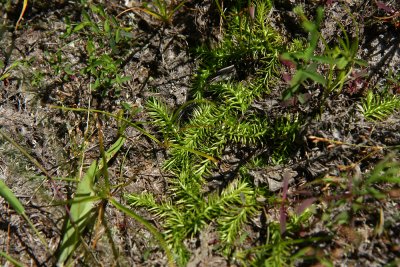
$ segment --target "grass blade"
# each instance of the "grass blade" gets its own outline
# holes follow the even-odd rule
[[[0,251],[0,256],[4,257],[4,258],[15,266],[18,267],[23,267],[24,265],[12,257],[2,251]]]
[[[76,193],[74,198],[74,202],[71,206],[69,217],[67,217],[67,221],[65,225],[63,239],[61,245],[59,249],[58,264],[63,264],[69,257],[72,254],[79,242],[79,237],[82,233],[86,226],[90,217],[91,213],[94,203],[94,201],[83,201],[88,197],[94,196],[95,194],[93,187],[94,180],[96,172],[98,168],[97,161],[94,161],[89,168],[81,181],[78,185]]]
[[[96,198],[96,193],[94,189],[95,178],[97,173],[102,170],[102,162],[94,161],[91,165],[82,179],[78,184],[75,196],[71,206],[70,213],[65,224],[63,238],[59,248],[57,261],[59,265],[63,265],[68,258],[72,255],[78,245],[83,232],[87,226],[91,218],[92,212],[95,202],[101,198]],[[117,153],[124,143],[125,139],[124,137],[120,137],[105,153],[105,158],[107,162]]]
[[[49,248],[47,246],[46,242],[40,233],[34,225],[30,220],[28,216],[26,215],[25,210],[22,204],[19,200],[11,190],[4,182],[4,181],[0,179],[0,196],[2,196],[20,216],[22,216],[31,228],[39,238],[40,241],[44,246],[47,251],[50,252]]]
[[[4,182],[4,181],[0,179],[0,196],[2,196],[11,206],[16,212],[20,215],[24,214],[25,212],[24,208],[22,204],[10,189]]]

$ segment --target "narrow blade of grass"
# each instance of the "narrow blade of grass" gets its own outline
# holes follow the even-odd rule
[[[81,181],[78,185],[76,193],[74,198],[74,202],[71,206],[70,212],[69,216],[65,225],[64,231],[63,238],[59,251],[58,264],[62,265],[69,257],[74,251],[79,242],[79,237],[82,233],[88,222],[94,203],[94,201],[83,201],[85,198],[96,195],[93,189],[94,178],[98,167],[97,161],[94,161],[89,168]],[[83,202],[79,202],[80,199]]]
[[[14,194],[9,187],[5,184],[3,180],[0,179],[0,194],[11,206],[16,212],[20,215],[24,214],[25,212],[24,208],[22,204]]]
[[[101,170],[103,166],[102,162],[94,161],[91,165],[82,179],[78,184],[75,196],[72,203],[69,216],[67,217],[67,221],[65,225],[63,237],[59,250],[57,260],[59,265],[63,265],[66,260],[72,255],[80,241],[80,237],[87,226],[91,217],[92,219],[92,212],[95,202],[99,200],[99,198],[91,198],[97,195],[94,188],[95,179],[97,172]],[[120,137],[105,153],[105,157],[107,162],[117,153],[124,143],[125,139],[124,137]]]
[[[15,266],[18,267],[23,267],[24,265],[9,255],[5,253],[2,251],[0,251],[0,256],[4,257],[4,258]]]
[[[28,224],[38,237],[40,241],[48,252],[50,252],[47,246],[46,242],[40,233],[34,225],[30,220],[28,216],[26,215],[25,210],[22,204],[19,200],[11,190],[4,182],[4,181],[0,179],[0,196],[2,196],[20,216],[22,216]]]

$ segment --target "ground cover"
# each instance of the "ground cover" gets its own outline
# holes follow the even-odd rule
[[[399,148],[400,142],[399,99],[399,4],[394,1],[321,1],[312,3],[299,1],[74,1],[21,1],[1,0],[0,8],[3,21],[0,29],[0,178],[1,210],[0,253],[4,264],[45,266],[49,265],[190,266],[350,266],[397,266],[400,258],[399,237]]]

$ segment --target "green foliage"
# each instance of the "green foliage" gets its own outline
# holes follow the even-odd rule
[[[178,125],[175,123],[173,114],[166,105],[166,104],[153,97],[147,101],[147,107],[148,113],[152,119],[152,123],[158,127],[159,131],[163,133],[164,137],[166,140],[177,135]]]
[[[10,66],[5,66],[5,65],[4,61],[0,60],[0,71],[1,69],[0,76],[0,81],[2,81],[10,77],[12,70],[17,68],[18,67],[22,64],[22,61],[16,60],[18,61],[14,61]]]
[[[271,136],[280,140],[284,140],[287,148],[294,139],[294,135],[300,124],[296,119],[294,120],[289,117],[276,121],[271,126],[266,118],[257,115],[249,111],[250,105],[257,94],[257,90],[247,87],[240,83],[230,83],[226,84],[218,84],[210,86],[209,92],[215,96],[213,101],[191,102],[191,115],[187,114],[188,120],[185,124],[176,120],[183,111],[181,107],[176,111],[170,111],[161,101],[154,99],[150,99],[148,103],[148,110],[153,122],[168,139],[168,142],[179,146],[170,150],[171,156],[164,167],[169,170],[178,172],[189,161],[193,163],[194,173],[199,174],[203,173],[210,167],[211,159],[205,159],[187,151],[196,150],[205,153],[214,157],[219,157],[226,146],[235,144],[250,145],[263,144],[266,138]],[[279,145],[279,150],[284,151],[283,145]]]
[[[202,158],[197,155],[190,154],[187,150],[180,149],[180,147],[197,150],[215,157],[219,157],[226,146],[235,144],[252,145],[261,144],[265,138],[268,132],[268,122],[265,118],[261,118],[249,113],[242,119],[242,107],[238,106],[235,98],[231,98],[231,102],[218,103],[214,104],[210,103],[203,103],[194,108],[188,122],[180,126],[181,130],[177,133],[172,141],[181,146],[170,151],[171,157],[166,164],[167,169],[173,171],[177,171],[187,164],[188,160],[194,164],[194,173],[199,174],[204,173],[210,166],[211,160]]]
[[[261,191],[255,189],[251,181],[244,171],[220,189],[205,192],[206,179],[215,169],[213,158],[222,158],[226,150],[238,149],[248,149],[262,146],[267,143],[273,155],[272,161],[279,162],[284,160],[289,153],[301,123],[298,117],[289,115],[276,119],[270,119],[253,111],[251,104],[268,91],[268,86],[276,74],[278,53],[282,49],[281,38],[268,24],[267,15],[272,6],[266,1],[258,1],[254,19],[234,9],[227,18],[228,30],[222,42],[213,49],[202,48],[198,51],[201,57],[202,63],[194,82],[194,99],[175,110],[171,109],[159,99],[149,98],[146,107],[151,122],[164,137],[164,143],[168,148],[168,157],[163,168],[175,176],[168,181],[168,192],[163,199],[157,200],[151,193],[127,194],[125,199],[133,206],[145,209],[161,221],[166,239],[175,252],[179,264],[184,265],[190,256],[183,242],[188,238],[199,235],[206,225],[214,224],[221,240],[220,252],[229,256],[242,246],[245,235],[244,229],[254,216],[260,212],[261,205],[255,200]],[[226,67],[231,64],[241,64],[248,61],[254,71],[254,76],[246,82],[239,82],[234,79],[229,81],[214,78],[221,73],[220,68],[231,71],[236,67]]]
[[[21,215],[25,213],[24,207],[23,206],[16,196],[13,193],[9,187],[5,184],[3,180],[0,180],[0,196],[2,196],[10,205],[17,213],[17,214]]]
[[[85,230],[92,230],[93,222],[98,215],[99,210],[95,208],[96,204],[103,200],[104,203],[109,202],[118,209],[139,222],[143,225],[153,234],[160,244],[165,249],[169,262],[169,266],[174,266],[172,255],[161,234],[150,224],[144,219],[118,202],[112,197],[110,181],[108,175],[108,163],[118,152],[127,138],[121,137],[106,151],[100,147],[102,159],[93,161],[83,178],[79,182],[77,186],[76,192],[66,216],[66,220],[64,224],[63,233],[63,237],[57,255],[57,262],[62,265],[65,264],[75,251],[79,244],[83,243],[85,249],[87,245],[82,240]],[[112,239],[109,237],[111,245],[114,246]],[[103,177],[103,181],[98,180],[99,177]],[[117,259],[118,255],[113,255]]]
[[[9,255],[5,253],[2,251],[0,251],[0,256],[4,257],[7,261],[13,264],[14,266],[18,267],[22,267],[25,265],[21,263],[20,262]]]
[[[144,2],[142,7],[133,7],[125,10],[118,15],[121,15],[130,11],[136,11],[136,10],[144,12],[151,16],[157,20],[162,22],[162,27],[171,25],[173,18],[176,14],[184,5],[187,1],[181,1],[176,5],[173,4],[166,0],[155,0],[150,2]]]
[[[162,137],[161,141],[131,121],[131,116],[124,117],[124,112],[133,112],[126,103],[118,115],[107,114],[103,111],[82,109],[64,109],[108,115],[117,119],[120,137],[106,152],[99,137],[101,159],[93,161],[82,179],[77,183],[76,190],[66,210],[65,222],[58,254],[58,265],[65,264],[81,244],[87,254],[92,254],[86,243],[86,231],[92,234],[95,230],[92,221],[98,221],[108,204],[140,223],[150,232],[165,251],[170,267],[176,262],[183,267],[191,256],[185,242],[190,238],[199,237],[209,226],[218,233],[217,252],[245,266],[294,266],[297,260],[307,258],[307,245],[314,246],[318,238],[298,238],[298,233],[308,226],[312,213],[310,209],[297,216],[290,211],[291,196],[280,197],[264,188],[256,187],[247,171],[249,165],[260,167],[285,162],[293,151],[296,138],[304,120],[299,114],[282,114],[269,117],[251,107],[255,101],[269,94],[277,76],[279,67],[279,56],[295,65],[296,71],[290,83],[290,88],[283,93],[284,100],[294,96],[311,83],[323,89],[323,101],[332,94],[339,94],[353,69],[365,63],[357,59],[358,38],[351,39],[341,24],[341,36],[333,46],[322,39],[319,29],[323,16],[323,9],[318,9],[315,21],[307,19],[300,7],[295,10],[309,36],[309,41],[298,39],[285,46],[282,38],[269,24],[268,17],[273,5],[271,0],[246,1],[230,1],[233,8],[223,10],[219,0],[216,4],[227,26],[222,41],[213,48],[202,47],[197,50],[201,63],[193,84],[192,99],[174,110],[161,100],[153,97],[147,100],[146,109],[150,123]],[[82,75],[91,81],[91,88],[101,96],[119,92],[121,85],[129,79],[122,74],[123,58],[131,39],[130,28],[121,26],[117,18],[107,13],[104,8],[81,0],[91,9],[82,11],[82,20],[76,24],[67,20],[68,26],[63,38],[85,42],[85,56],[82,69],[64,59],[61,48],[50,56],[53,70],[65,80],[74,75]],[[159,197],[147,192],[124,195],[130,206],[143,209],[155,217],[162,229],[162,233],[131,209],[118,202],[114,196],[108,170],[108,164],[125,142],[124,131],[129,125],[165,149],[168,156],[163,169],[173,175],[168,178],[166,195]],[[327,226],[349,223],[358,212],[369,209],[368,203],[386,199],[389,186],[400,184],[398,162],[388,158],[362,179],[346,177],[337,189],[338,194],[327,206],[343,210]],[[366,118],[383,120],[400,107],[399,97],[377,94],[370,90],[359,106]],[[129,9],[142,11],[163,23],[163,28],[171,24],[174,16],[184,5],[184,0],[173,6],[164,0],[146,2],[142,7]],[[37,233],[25,214],[24,208],[10,189],[0,179],[0,193],[19,215],[23,216]],[[242,165],[237,172],[229,170],[230,177],[225,176],[224,163],[233,168],[225,159],[239,151],[235,156],[250,155],[255,151],[267,151],[267,156],[262,155],[255,158],[240,158]],[[254,225],[252,220],[261,214],[268,218],[262,238],[256,240],[245,231]],[[22,62],[16,61],[8,67],[0,60],[0,81],[8,78],[12,70]],[[281,205],[281,213],[288,217],[279,222],[267,213],[275,208],[277,203]],[[206,180],[215,179],[215,174],[221,174],[221,184],[217,187],[210,186]],[[108,236],[117,262],[119,256],[112,239]],[[33,85],[39,85],[42,77],[39,72]],[[0,252],[1,256],[16,264],[7,254]],[[32,157],[27,156],[38,168],[45,172]],[[247,241],[259,243],[249,249]],[[377,232],[382,234],[383,225],[377,225]],[[283,222],[287,232],[281,233]],[[329,265],[329,260],[319,259]],[[320,41],[324,47],[319,51]]]
[[[225,249],[225,253],[229,254],[231,250],[235,248],[236,242],[240,233],[244,233],[242,228],[248,221],[250,217],[255,215],[257,211],[257,205],[254,198],[255,197],[255,193],[251,187],[246,183],[239,183],[239,181],[234,181],[223,191],[219,199],[217,198],[213,200],[213,207],[220,208],[219,213],[219,217],[217,221],[220,238]]]
[[[349,75],[354,69],[355,66],[365,66],[365,62],[356,58],[359,46],[358,37],[351,41],[343,26],[339,23],[342,30],[343,37],[339,37],[336,44],[332,47],[322,38],[319,29],[323,16],[323,8],[317,8],[316,20],[314,22],[307,19],[301,7],[296,7],[295,12],[302,21],[302,26],[309,34],[309,45],[305,50],[286,53],[282,54],[282,59],[292,62],[296,68],[296,72],[290,82],[290,88],[283,92],[283,99],[286,100],[295,95],[306,82],[310,80],[315,83],[323,87],[323,102],[333,92],[337,94],[341,92],[343,86],[347,80]],[[324,45],[324,50],[321,55],[316,55],[317,46],[320,39]],[[321,74],[318,69],[327,69],[327,71]],[[304,101],[300,96],[299,101]]]
[[[189,188],[190,184],[184,184],[184,179],[190,177],[180,177],[179,186],[179,190],[174,191],[172,188],[170,193],[175,194],[174,200],[157,203],[152,195],[147,193],[143,193],[139,195],[131,194],[127,195],[127,201],[133,206],[144,208],[153,214],[162,221],[165,229],[164,233],[167,241],[173,248],[178,257],[178,262],[183,266],[190,256],[183,244],[183,240],[188,237],[198,234],[205,225],[213,221],[216,221],[221,238],[225,243],[226,249],[233,249],[239,233],[243,231],[243,226],[251,216],[255,215],[256,209],[256,205],[254,192],[249,184],[242,179],[238,179],[234,181],[220,193],[215,192],[211,194],[203,193],[199,191],[195,192],[196,188]]]
[[[374,194],[375,190],[373,190],[373,187],[377,187],[381,184],[386,183],[400,185],[400,163],[394,159],[395,154],[389,154],[386,158],[376,165],[374,169],[368,174],[366,179],[363,185],[363,189],[365,189],[360,192],[367,192],[371,193],[375,197],[379,197],[385,194],[378,195]]]
[[[363,114],[365,118],[372,120],[383,120],[400,108],[400,97],[386,93],[386,95],[382,96],[378,93],[375,93],[371,90],[367,92],[366,97],[361,100],[361,104],[358,104],[359,109]]]
[[[175,7],[167,3],[167,0],[155,0],[153,1],[144,3],[143,11],[166,24],[171,24],[174,15],[182,8],[186,1],[180,1],[180,3],[175,6]]]
[[[278,54],[283,48],[283,38],[269,25],[268,14],[272,6],[269,1],[256,1],[254,17],[250,16],[248,13],[241,9],[243,7],[238,2],[238,7],[232,10],[227,18],[227,22],[228,26],[223,40],[211,49],[203,46],[197,49],[197,54],[201,55],[201,67],[195,79],[192,92],[195,98],[201,98],[210,81],[220,76],[221,69],[234,65],[238,76],[242,79],[247,77],[240,77],[243,73],[238,72],[242,69],[246,69],[246,74],[250,73],[264,77],[261,79],[255,79],[258,85],[251,89],[257,89],[258,93],[261,91],[268,91],[268,86],[273,80],[274,75],[278,69]]]
[[[94,53],[94,48],[88,48],[88,52],[89,58],[88,57],[87,67],[83,71],[83,73],[88,74],[94,79],[94,83],[91,83],[91,89],[99,91],[103,96],[111,89],[108,89],[114,87],[118,88],[116,93],[119,93],[119,86],[130,79],[129,77],[125,77],[119,73],[120,71],[121,60],[114,60],[111,56],[104,54],[100,56]],[[92,42],[88,41],[88,46],[92,46]]]
[[[131,28],[122,26],[116,17],[107,13],[102,6],[91,4],[89,6],[90,10],[83,9],[81,16],[83,20],[74,26],[67,18],[67,29],[63,36],[65,38],[75,33],[75,34],[79,33],[82,37],[88,40],[93,40],[98,46],[96,48],[104,48],[111,49],[112,54],[117,54],[121,48],[125,45],[125,42],[131,40],[132,37],[130,33]]]
[[[93,259],[96,259],[88,247],[84,238],[86,231],[91,232],[95,231],[94,222],[98,220],[105,220],[104,215],[104,210],[108,202],[119,210],[140,223],[151,233],[152,233],[166,253],[169,266],[174,266],[174,260],[171,252],[163,237],[154,226],[128,208],[121,204],[112,196],[110,180],[108,176],[108,163],[119,151],[127,138],[121,135],[107,151],[104,151],[102,137],[99,137],[101,160],[94,160],[81,180],[77,179],[72,181],[78,181],[77,187],[74,195],[68,203],[64,203],[66,212],[64,226],[61,234],[62,239],[55,255],[58,265],[69,264],[73,254],[81,244],[83,248]],[[28,217],[22,204],[4,182],[0,180],[0,196],[4,197],[14,210],[25,219],[50,254],[50,251],[45,240]],[[6,139],[31,161],[35,166],[45,174],[51,183],[54,182],[52,177],[41,164],[18,144],[0,129],[0,135]],[[124,120],[121,114],[115,115],[102,111],[69,108],[69,110],[89,112],[96,112],[110,116],[120,120],[121,128],[125,129],[129,124],[152,139],[156,141],[158,140],[129,120]],[[118,261],[118,252],[110,234],[106,234],[113,249],[114,257],[115,261]],[[9,261],[13,262],[13,259],[4,253],[0,253],[0,256],[6,257]],[[56,197],[60,197],[58,190],[55,186]],[[60,179],[70,181],[72,179]],[[125,106],[126,110],[130,108]],[[18,262],[13,263],[18,265]]]
[[[42,235],[35,226],[34,224],[29,218],[25,211],[25,209],[22,204],[9,187],[5,184],[3,180],[0,180],[0,196],[4,198],[7,203],[12,207],[17,214],[24,218],[24,219],[28,224],[37,236],[47,252],[51,252],[50,251],[45,240]],[[11,258],[8,260],[12,261]],[[4,256],[6,255],[1,255]]]
[[[271,161],[275,164],[283,163],[293,150],[292,149],[297,135],[302,123],[300,119],[297,115],[287,115],[277,119],[273,124],[273,128],[269,132],[269,137],[271,141],[267,143],[269,143],[273,152],[272,154]]]
[[[250,266],[293,266],[296,260],[302,257],[305,251],[299,249],[300,244],[304,246],[307,244],[317,241],[319,238],[309,238],[307,239],[295,238],[289,235],[282,235],[280,232],[280,224],[276,222],[272,222],[268,224],[268,227],[267,235],[265,244],[240,251],[239,251],[234,255],[243,265]],[[290,216],[287,226],[287,232],[296,232],[300,228],[306,226],[309,219],[312,215],[312,212],[304,212],[301,216],[294,215]]]
[[[101,172],[108,162],[119,150],[124,143],[125,139],[126,138],[120,137],[109,150],[105,152],[105,159],[101,162],[93,161],[86,173],[77,186],[76,193],[69,211],[63,232],[63,238],[59,249],[58,264],[63,265],[75,250],[85,229],[90,221],[93,220],[93,211],[95,203],[100,200],[100,198],[94,187],[96,180],[96,176]]]
[[[323,212],[328,215],[323,217],[326,221],[326,225],[334,231],[340,225],[350,225],[356,216],[360,215],[365,216],[365,214],[376,214],[376,206],[370,203],[385,201],[389,199],[389,195],[387,190],[391,190],[393,188],[397,188],[400,184],[400,164],[396,158],[396,153],[391,153],[385,157],[382,161],[375,165],[373,170],[361,177],[348,177],[346,173],[342,175],[346,178],[339,180],[337,187],[335,201],[328,201],[329,209]],[[377,221],[376,231],[383,232],[383,221]],[[332,210],[340,206],[340,212],[332,219],[332,211]],[[324,182],[329,183],[329,177]]]
[[[131,39],[130,28],[121,26],[119,21],[113,15],[107,14],[103,7],[98,5],[90,4],[90,10],[82,9],[82,21],[75,25],[67,19],[67,29],[62,38],[78,38],[84,41],[87,54],[85,65],[77,74],[72,64],[67,62],[62,56],[62,49],[53,55],[51,55],[51,62],[56,73],[63,73],[65,78],[75,75],[86,75],[90,81],[91,89],[99,94],[103,96],[110,92],[117,95],[120,91],[121,85],[131,78],[123,75],[121,71],[122,67],[122,55],[127,52],[126,46]]]

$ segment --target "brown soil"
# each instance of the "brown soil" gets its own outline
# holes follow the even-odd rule
[[[6,132],[47,170],[52,177],[75,177],[91,163],[100,156],[97,135],[103,129],[106,148],[118,137],[118,122],[100,115],[101,130],[95,117],[84,112],[67,111],[56,107],[93,108],[116,114],[121,108],[121,103],[126,103],[135,108],[141,108],[150,96],[162,97],[170,107],[175,107],[190,99],[189,91],[193,77],[198,67],[193,49],[200,45],[213,45],[221,38],[219,17],[214,1],[188,1],[167,26],[161,26],[160,22],[140,11],[128,12],[119,18],[132,29],[132,40],[126,43],[121,57],[124,75],[132,77],[119,93],[110,91],[105,95],[92,94],[88,85],[91,81],[84,75],[70,75],[64,71],[56,72],[53,57],[58,51],[76,74],[83,65],[86,49],[78,34],[64,39],[60,38],[66,30],[66,14],[74,22],[80,19],[80,5],[71,1],[57,0],[50,4],[45,1],[30,1],[19,30],[13,30],[23,1],[0,1],[0,13],[4,22],[0,27],[0,58],[8,66],[19,59],[26,61],[11,71],[10,77],[0,82],[0,128]],[[304,183],[328,174],[335,175],[338,166],[348,166],[361,160],[366,152],[357,147],[337,147],[329,150],[322,144],[314,144],[307,137],[318,136],[354,144],[364,144],[374,146],[398,146],[400,142],[400,115],[398,111],[384,122],[367,122],[360,114],[353,99],[364,92],[360,89],[329,100],[320,120],[306,124],[298,141],[299,147],[287,164],[266,170],[254,170],[255,183],[266,183],[278,191],[281,187],[282,173],[292,173],[291,191],[293,200],[303,197],[295,193],[304,190],[329,193],[326,189]],[[75,184],[61,181],[48,182],[45,176],[11,144],[0,138],[0,176],[23,203],[27,214],[45,237],[52,252],[59,246],[61,231],[66,212],[58,203],[57,191],[64,196],[72,196]],[[400,204],[398,195],[385,203],[373,203],[390,223],[383,236],[374,235],[374,230],[379,215],[371,212],[354,222],[355,228],[338,227],[335,237],[310,253],[330,253],[338,266],[381,266],[400,256],[399,239],[400,225],[398,213]],[[131,127],[126,132],[128,139],[120,154],[111,164],[109,170],[113,185],[125,184],[122,190],[115,190],[114,196],[123,202],[123,193],[149,191],[162,199],[168,184],[168,174],[161,170],[166,151]],[[400,70],[400,28],[390,23],[373,23],[365,18],[380,16],[372,1],[347,1],[359,26],[361,47],[360,56],[368,61],[368,83],[372,86],[383,82],[389,71]],[[166,266],[166,258],[151,235],[140,224],[107,205],[105,218],[120,254],[120,266]],[[1,198],[0,203],[0,249],[26,265],[37,266],[52,266],[55,259],[44,250],[37,237],[22,219]],[[193,254],[189,266],[227,266],[233,263],[210,248],[216,238],[212,225],[187,244]],[[113,254],[103,225],[86,238],[94,257],[93,262],[83,263],[84,255],[76,255],[76,266],[112,266],[114,262]],[[289,40],[299,34],[290,26],[296,20],[291,8],[303,1],[276,1],[274,12],[271,16],[277,29]],[[346,28],[351,30],[353,22],[341,4],[335,2],[326,8],[326,17],[322,32],[328,41],[334,41],[340,29],[336,21],[341,21]],[[131,6],[140,6],[140,1],[113,1],[103,1],[109,13],[116,15]],[[383,150],[348,172],[367,173],[383,156]],[[283,107],[271,107],[271,99],[264,99],[254,104],[256,109],[271,110],[278,117]],[[314,221],[315,228],[303,230],[316,236],[333,235],[320,222]],[[313,109],[311,100],[306,106],[292,109],[297,112],[308,112]],[[146,121],[146,113],[140,112],[132,116],[132,121]],[[156,226],[161,227],[145,211],[136,211]],[[316,4],[307,4],[305,9],[311,17]],[[256,237],[259,233],[257,227],[249,228],[249,236]],[[224,175],[234,170],[236,166],[231,164]],[[151,127],[144,124],[145,130],[154,131]],[[210,179],[210,187],[218,182]],[[8,266],[4,259],[0,259],[1,264]],[[399,159],[398,152],[393,158]]]

